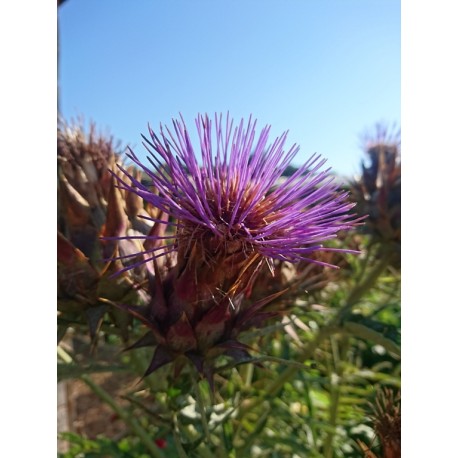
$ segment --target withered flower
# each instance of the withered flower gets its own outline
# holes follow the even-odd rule
[[[111,280],[109,275],[124,268],[120,260],[107,265],[102,260],[116,253],[125,254],[135,253],[142,249],[142,244],[136,240],[123,240],[118,243],[102,242],[99,236],[123,236],[127,234],[149,234],[152,224],[138,218],[146,213],[141,198],[131,193],[124,193],[115,186],[116,180],[109,171],[120,158],[120,147],[112,138],[97,131],[95,124],[91,123],[87,133],[82,122],[68,124],[61,120],[58,125],[57,139],[58,189],[58,227],[57,248],[58,274],[57,278],[58,294],[57,301],[59,316],[59,339],[63,337],[68,327],[75,324],[87,324],[92,341],[96,343],[98,331],[107,317],[118,327],[124,339],[128,338],[128,326],[132,318],[119,310],[108,307],[107,301],[128,301],[139,304],[147,300],[146,294],[138,286],[145,278],[144,269],[133,269],[127,274]]]
[[[361,175],[350,183],[351,197],[357,205],[355,210],[362,215],[367,215],[364,227],[365,232],[370,234],[373,242],[382,244],[384,252],[392,252],[392,265],[399,267],[400,263],[401,229],[401,164],[400,141],[400,131],[391,130],[379,123],[375,128],[375,133],[367,134],[364,139],[364,148],[368,161],[366,165],[364,160],[361,165]]]

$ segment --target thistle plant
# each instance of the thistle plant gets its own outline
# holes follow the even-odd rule
[[[259,291],[253,296],[258,277],[267,270],[274,279],[280,263],[298,265],[306,263],[324,268],[337,268],[334,264],[322,259],[321,254],[358,252],[354,250],[325,246],[339,234],[352,229],[361,222],[350,211],[354,205],[347,200],[348,195],[339,189],[328,169],[322,169],[326,161],[316,154],[310,158],[290,176],[280,182],[280,177],[300,149],[297,145],[285,150],[287,132],[268,144],[269,125],[262,129],[256,138],[256,122],[250,118],[246,126],[243,120],[235,127],[232,118],[198,116],[196,122],[199,144],[193,145],[188,129],[183,119],[173,121],[172,128],[161,126],[158,133],[149,128],[150,139],[143,135],[145,149],[149,152],[148,167],[130,150],[127,156],[151,183],[146,183],[120,164],[113,174],[121,191],[135,195],[159,211],[154,215],[141,215],[154,226],[148,235],[125,235],[105,236],[105,242],[143,241],[142,251],[114,256],[111,261],[130,261],[117,274],[145,266],[150,276],[149,293],[151,300],[146,307],[123,303],[116,304],[142,321],[149,331],[130,348],[148,345],[156,346],[145,376],[164,365],[173,362],[177,373],[188,360],[211,382],[217,356],[226,355],[239,362],[249,359],[249,347],[239,339],[241,332],[262,325],[266,319],[279,315],[282,310],[268,306],[286,290],[260,297]]]
[[[351,182],[350,186],[352,199],[357,203],[356,210],[361,214],[366,214],[367,218],[363,229],[370,234],[373,243],[381,245],[383,250],[392,253],[392,265],[399,267],[400,261],[401,231],[401,171],[400,148],[400,135],[399,131],[392,132],[385,126],[378,124],[375,129],[375,133],[366,135],[364,139],[364,148],[368,161],[367,166],[364,160],[361,165],[361,176]]]
[[[375,433],[381,449],[380,457],[387,458],[401,458],[401,397],[400,392],[395,393],[392,389],[386,387],[377,391],[375,400],[370,404],[371,416]],[[377,454],[374,453],[369,446],[364,443],[360,442],[360,446],[365,453],[366,458],[378,458]]]
[[[401,396],[399,391],[396,395],[392,390],[386,388],[378,393],[373,409],[373,414],[375,430],[381,442],[384,453],[384,457],[389,458],[396,458],[401,456]]]
[[[82,123],[69,125],[61,121],[58,126],[57,145],[58,181],[58,232],[57,236],[58,280],[59,341],[70,325],[87,326],[94,342],[105,316],[109,316],[126,341],[131,317],[110,306],[111,302],[121,300],[139,304],[148,299],[140,286],[146,278],[142,269],[134,269],[115,279],[109,279],[112,274],[122,270],[125,266],[118,260],[107,265],[103,260],[119,252],[124,254],[138,251],[142,247],[135,240],[123,241],[115,244],[101,241],[100,236],[121,236],[127,234],[148,234],[153,226],[138,217],[150,210],[154,215],[154,211],[144,206],[140,199],[131,193],[125,194],[115,186],[116,181],[109,170],[114,168],[114,164],[121,161],[120,147],[114,143],[113,138],[98,133],[94,124],[85,132]]]

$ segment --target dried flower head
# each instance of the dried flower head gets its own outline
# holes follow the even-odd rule
[[[401,456],[401,397],[400,392],[395,393],[392,389],[386,388],[378,392],[374,407],[374,422],[375,430],[382,444],[386,458],[395,458]]]
[[[111,280],[109,275],[125,267],[120,260],[105,265],[102,259],[117,253],[124,254],[138,253],[143,244],[136,240],[123,240],[118,243],[100,241],[100,234],[119,237],[128,234],[149,234],[152,225],[138,218],[144,212],[142,199],[131,193],[124,193],[115,186],[116,180],[109,171],[120,160],[119,143],[114,143],[113,138],[99,133],[94,123],[90,124],[89,131],[85,131],[83,122],[67,124],[64,120],[59,120],[57,134],[58,194],[58,236],[57,240],[58,288],[59,335],[63,336],[70,324],[76,320],[88,324],[90,336],[95,344],[101,324],[107,319],[118,327],[123,338],[127,339],[129,326],[132,317],[116,309],[112,311],[105,301],[129,301],[133,303],[145,303],[145,294],[137,285],[145,279],[144,270],[131,270],[129,274]]]
[[[364,138],[364,148],[368,161],[367,166],[362,161],[361,168],[361,175],[350,183],[351,197],[357,203],[356,212],[368,215],[365,226],[365,231],[371,235],[372,241],[383,245],[383,250],[392,252],[392,265],[396,267],[400,266],[401,224],[401,168],[400,129],[389,129],[381,124],[376,124],[374,133],[367,133]]]
[[[383,458],[401,458],[401,396],[400,391],[396,392],[392,389],[384,387],[378,390],[374,401],[369,404],[372,412],[371,418],[373,422],[374,429],[381,446]],[[368,458],[377,458],[377,455],[365,444],[359,440],[359,444]]]

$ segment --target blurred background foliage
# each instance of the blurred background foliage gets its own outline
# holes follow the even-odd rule
[[[368,215],[364,225],[332,243],[338,246],[362,250],[358,257],[327,252],[319,255],[339,258],[322,260],[340,265],[339,271],[308,264],[277,263],[275,277],[260,275],[252,294],[261,296],[288,288],[287,292],[268,306],[284,311],[282,319],[268,322],[264,328],[245,332],[241,340],[253,349],[251,358],[237,365],[223,356],[219,359],[214,391],[188,366],[176,377],[173,366],[165,366],[142,379],[151,358],[150,347],[122,352],[145,332],[140,322],[113,305],[117,303],[145,304],[146,268],[131,269],[112,279],[112,274],[127,267],[119,261],[105,262],[105,258],[141,251],[134,240],[123,240],[117,244],[101,241],[100,236],[148,234],[155,229],[141,215],[157,216],[157,210],[146,205],[137,197],[116,188],[109,170],[122,161],[122,148],[112,137],[98,133],[94,124],[86,132],[82,123],[68,124],[62,121],[58,124],[58,380],[69,389],[83,385],[108,409],[95,412],[106,427],[101,434],[78,426],[70,414],[67,431],[60,432],[60,457],[253,457],[400,457],[400,246],[401,238],[400,201],[401,183],[400,134],[380,125],[364,139],[364,154],[360,176],[342,184],[349,192],[359,214]],[[114,390],[100,380],[102,375],[120,383],[121,389]],[[119,426],[115,433],[108,427],[115,419]],[[84,411],[78,419],[84,423]]]

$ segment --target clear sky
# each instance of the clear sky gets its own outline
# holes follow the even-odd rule
[[[322,154],[336,173],[348,176],[358,172],[362,154],[360,135],[380,121],[400,127],[400,8],[399,0],[136,0],[67,0],[58,10],[60,46],[60,109],[66,120],[83,114],[86,121],[93,120],[101,130],[108,131],[116,138],[129,145],[142,157],[144,153],[140,133],[146,134],[148,122],[154,128],[181,113],[194,130],[194,116],[200,112],[229,112],[237,119],[251,115],[258,119],[258,127],[272,124],[272,135],[279,135],[285,130],[290,130],[288,146],[297,143],[302,147],[294,162],[296,166],[313,152]]]

